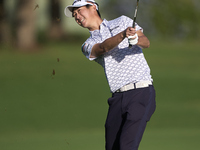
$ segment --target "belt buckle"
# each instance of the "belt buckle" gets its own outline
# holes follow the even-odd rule
[[[129,90],[134,89],[136,88],[135,83],[132,83],[128,84],[122,87],[115,92],[124,92]]]

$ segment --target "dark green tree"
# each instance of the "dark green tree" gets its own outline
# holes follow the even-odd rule
[[[154,1],[154,2],[151,8],[152,16],[152,21],[157,31],[160,35],[167,36],[173,36],[179,38],[199,38],[200,36],[200,32],[199,28],[200,24],[200,13],[199,9],[197,9],[196,10],[194,1],[182,0],[171,1],[165,0],[161,0],[163,1]]]
[[[39,6],[36,4],[35,0],[17,0],[16,5],[15,22],[13,26],[15,32],[16,44],[18,48],[28,50],[33,49],[37,46],[36,31],[36,12]]]
[[[5,43],[3,44],[7,43],[7,45],[10,41],[10,30],[8,21],[7,16],[6,10],[5,7],[5,0],[0,0],[0,43]]]
[[[61,21],[62,23],[61,16],[61,4],[60,0],[50,0],[49,3],[49,13],[50,23],[49,27],[50,25],[48,32],[49,38],[54,40],[57,39],[59,40],[60,39],[63,37],[64,33],[63,31]]]
[[[199,30],[200,22],[200,0],[178,0],[174,1],[164,0],[159,1],[157,0],[139,0],[139,6],[137,20],[136,22],[144,28],[145,34],[149,34],[149,35],[154,37],[158,36],[165,37],[171,37],[183,39],[184,38],[200,38],[200,28]],[[122,15],[125,15],[133,18],[135,6],[136,4],[136,0],[132,1],[132,0],[108,0],[103,3],[104,11],[103,16],[109,19],[113,19]]]

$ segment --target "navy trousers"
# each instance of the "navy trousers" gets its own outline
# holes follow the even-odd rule
[[[155,110],[156,106],[155,97],[155,91],[153,85],[148,86],[150,87],[136,89],[120,93],[113,93],[111,98],[108,99],[109,108],[107,117],[105,125],[106,146],[106,150],[138,150],[139,145],[142,138],[142,136],[146,127],[146,124],[150,119]]]

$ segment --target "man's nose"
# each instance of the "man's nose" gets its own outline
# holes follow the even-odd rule
[[[80,18],[80,14],[77,13],[76,15],[76,19],[79,20]]]

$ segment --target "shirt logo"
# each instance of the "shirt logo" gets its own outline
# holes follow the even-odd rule
[[[110,32],[111,32],[120,26],[117,26],[115,27],[111,29],[110,28]]]
[[[85,43],[82,45],[82,52],[86,54],[90,53],[88,51],[89,44]]]

